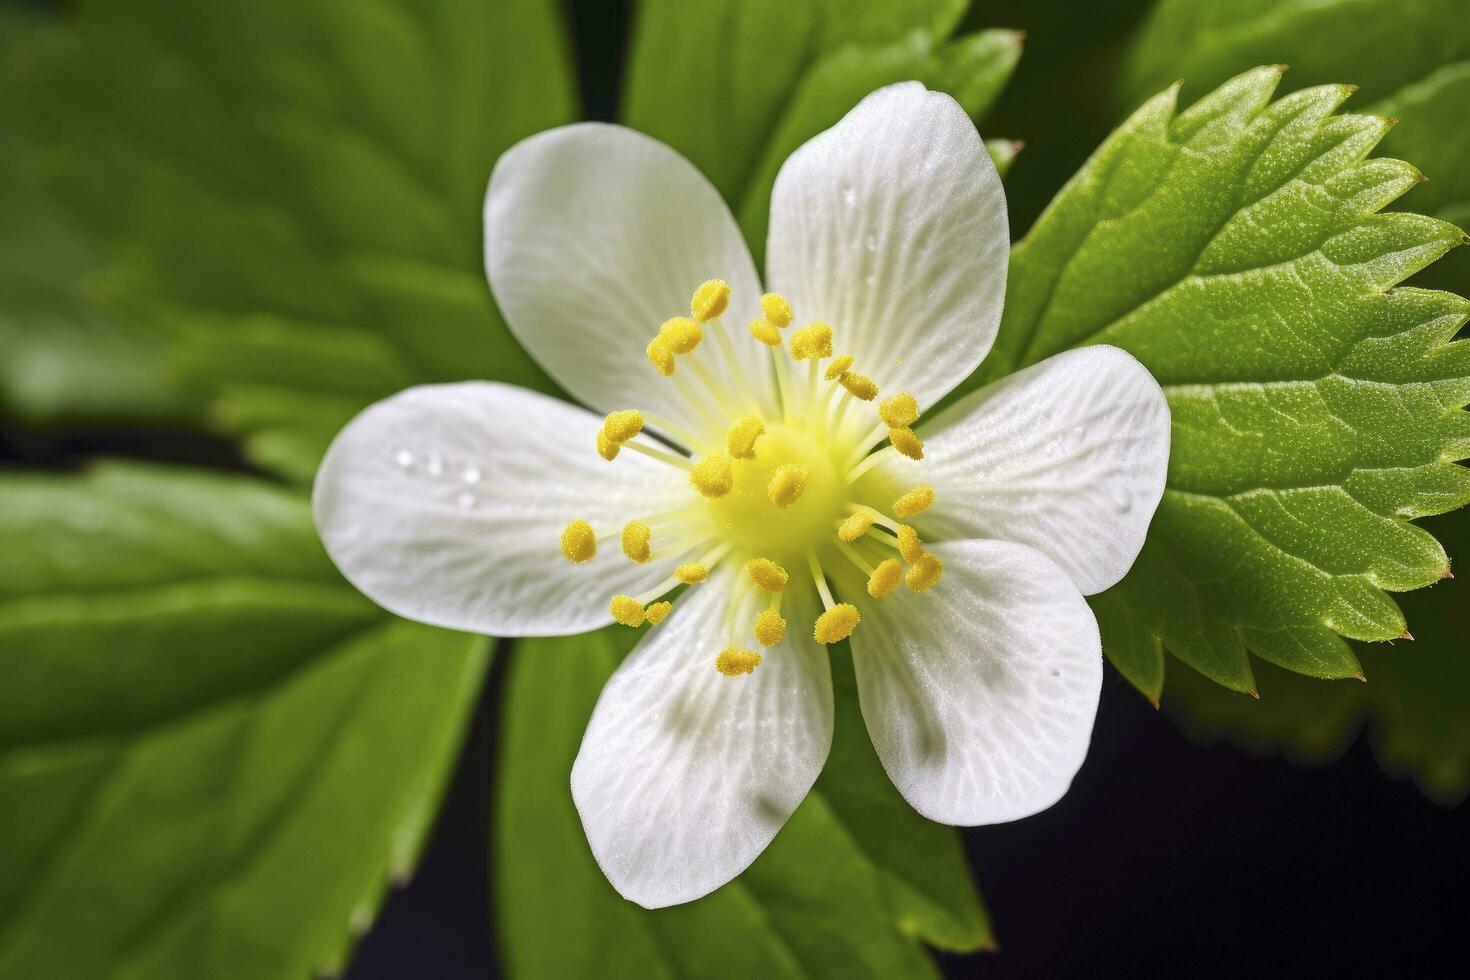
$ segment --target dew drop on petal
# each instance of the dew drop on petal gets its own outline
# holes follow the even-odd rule
[[[414,458],[412,452],[406,449],[400,449],[394,454],[394,459],[397,464],[402,467],[407,468],[411,466]]]
[[[482,474],[480,469],[472,465],[464,470],[462,476],[465,483],[470,484],[475,484],[480,482]]]
[[[855,189],[850,185],[844,185],[841,190],[841,195],[843,202],[849,206],[853,206],[856,204],[857,196]]]
[[[428,473],[432,476],[441,476],[444,470],[444,462],[442,457],[437,453],[431,452],[426,457],[426,468]]]
[[[460,507],[464,509],[473,509],[478,501],[474,494],[467,491],[459,494],[457,498],[457,502]]]
[[[1115,487],[1110,494],[1110,502],[1119,514],[1127,514],[1132,510],[1133,504],[1133,497],[1123,487]]]

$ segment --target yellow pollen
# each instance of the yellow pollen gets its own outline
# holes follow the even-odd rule
[[[733,677],[752,673],[762,660],[762,655],[754,651],[731,648],[727,648],[718,655],[715,665],[718,672],[727,677]]]
[[[732,463],[729,457],[723,453],[717,453],[705,457],[694,464],[689,477],[690,482],[700,494],[706,497],[716,498],[728,494],[733,486],[734,478]]]
[[[702,323],[720,317],[727,308],[731,292],[730,284],[722,280],[715,279],[706,281],[697,288],[691,300],[691,311],[695,320]]]
[[[685,584],[691,585],[700,583],[706,580],[709,574],[708,568],[701,563],[684,563],[677,567],[673,576]]]
[[[753,631],[758,642],[765,647],[771,647],[780,643],[783,638],[788,622],[773,608],[767,608],[760,613],[755,623]]]
[[[765,426],[758,415],[748,414],[739,418],[729,429],[727,439],[727,450],[730,457],[738,459],[754,459],[754,448],[756,440],[765,433]]]
[[[923,456],[923,442],[911,429],[904,427],[894,427],[889,429],[889,439],[895,449],[903,455],[915,460],[921,460]]]
[[[644,424],[643,414],[637,410],[630,409],[612,412],[606,416],[601,432],[609,441],[617,443],[625,442],[641,432]]]
[[[619,453],[621,448],[619,443],[615,441],[609,440],[603,432],[599,431],[596,441],[598,454],[605,460],[610,461],[615,460]]]
[[[675,358],[668,345],[658,338],[646,345],[646,353],[648,358],[662,376],[668,377],[673,375],[675,368]]]
[[[646,621],[651,625],[656,625],[662,622],[669,614],[672,608],[672,603],[666,600],[650,604],[645,611]]]
[[[881,562],[874,570],[867,584],[868,594],[875,599],[881,599],[890,593],[904,577],[903,568],[897,559],[890,558]]]
[[[853,356],[844,354],[834,359],[824,372],[824,376],[825,380],[830,381],[837,380],[850,369],[853,363]]]
[[[793,316],[792,308],[787,300],[779,294],[773,293],[766,293],[761,297],[760,304],[764,318],[774,326],[778,328],[784,328],[792,322]]]
[[[832,356],[832,328],[823,322],[814,322],[796,331],[790,340],[790,354],[795,360],[813,359],[822,359]]]
[[[912,426],[919,417],[920,413],[918,404],[913,395],[906,391],[880,400],[878,408],[880,417],[884,424],[892,428],[906,428]]]
[[[854,513],[844,520],[838,530],[838,539],[849,543],[855,541],[864,535],[873,525],[875,521],[875,516],[871,511],[863,510]]]
[[[622,550],[626,557],[635,562],[640,564],[648,561],[651,556],[650,544],[651,538],[651,529],[647,523],[639,521],[634,521],[626,524],[622,531],[621,538],[621,544]]]
[[[924,552],[910,566],[905,576],[906,583],[910,589],[916,592],[923,592],[938,582],[942,574],[943,568],[943,562],[933,553]]]
[[[908,525],[900,525],[897,534],[897,547],[905,562],[912,564],[923,554],[922,542],[914,528]]]
[[[935,501],[935,492],[933,486],[929,484],[922,484],[910,490],[895,501],[893,508],[895,516],[901,519],[907,519],[917,515],[928,509]]]
[[[850,372],[844,372],[839,380],[842,385],[857,398],[863,401],[872,401],[877,395],[879,390],[875,382],[863,375]]]
[[[767,493],[771,503],[780,508],[788,507],[800,497],[806,485],[808,477],[808,467],[800,464],[782,464],[773,473],[768,484]]]
[[[779,347],[782,342],[781,334],[775,326],[765,319],[757,318],[750,322],[749,327],[751,334],[760,342],[770,347]]]
[[[615,621],[625,626],[635,628],[641,626],[646,620],[646,613],[643,606],[630,596],[620,594],[614,596],[610,603],[610,612]]]
[[[657,339],[674,354],[685,355],[691,353],[699,344],[703,337],[703,330],[695,320],[683,316],[670,318],[661,325]]]
[[[590,524],[584,520],[572,520],[563,530],[560,541],[561,551],[568,561],[578,564],[591,560],[596,554],[596,536]]]
[[[825,644],[834,644],[850,636],[859,623],[861,618],[858,609],[850,603],[840,603],[827,610],[819,616],[814,625],[813,636],[817,642]]]
[[[767,592],[779,592],[784,588],[789,580],[789,575],[782,566],[767,558],[758,558],[747,561],[746,568],[748,576],[757,587]]]

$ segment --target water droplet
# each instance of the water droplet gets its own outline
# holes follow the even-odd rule
[[[408,449],[399,449],[394,456],[395,462],[400,466],[406,468],[411,466],[413,462],[413,455]]]
[[[843,202],[849,206],[853,206],[856,204],[857,196],[855,189],[850,185],[844,185],[841,190],[841,195]]]
[[[462,477],[465,483],[474,484],[480,482],[482,474],[479,468],[472,466],[468,466],[464,471]]]
[[[437,453],[430,452],[426,458],[426,469],[431,476],[437,476],[442,475],[444,468],[444,462],[442,457]]]
[[[872,252],[876,252],[878,245],[878,238],[874,235],[867,236],[865,244],[868,251]]]
[[[473,494],[466,491],[459,494],[457,498],[457,502],[460,507],[464,509],[471,509],[475,507],[478,499]]]
[[[1133,498],[1124,488],[1116,487],[1110,493],[1111,503],[1119,514],[1127,514],[1132,510],[1133,504]]]

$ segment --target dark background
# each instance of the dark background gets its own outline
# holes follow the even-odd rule
[[[1022,977],[1087,975],[1292,976],[1396,975],[1465,971],[1470,881],[1470,805],[1447,811],[1381,771],[1362,737],[1334,767],[1301,770],[1277,758],[1255,758],[1228,746],[1198,747],[1109,669],[1090,755],[1068,795],[1050,811],[1014,824],[965,831],[965,843],[1001,943],[997,953],[940,959],[948,976]],[[407,887],[394,892],[356,955],[350,980],[411,977],[476,978],[498,975],[488,877],[491,800],[502,656],[485,691],[422,864]],[[1035,0],[1025,5],[1028,23],[1015,23],[1017,5],[980,2],[969,20],[975,26],[1015,26],[1028,30],[1027,50],[1008,95],[985,122],[985,134],[1025,138],[1028,144],[1008,182],[1015,228],[1021,231],[1106,130],[1111,118],[1101,78],[1144,5],[1138,0],[1114,3],[1081,19],[1067,0]],[[0,463],[67,468],[98,454],[242,467],[231,446],[196,434],[97,432],[55,437],[11,429],[0,435]],[[627,24],[625,5],[604,0],[578,0],[569,5],[586,115],[605,120],[615,115]]]

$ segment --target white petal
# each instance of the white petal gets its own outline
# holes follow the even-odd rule
[[[602,412],[637,406],[700,431],[702,423],[671,381],[658,375],[644,351],[666,318],[688,314],[692,292],[706,279],[725,279],[732,287],[731,307],[722,318],[744,371],[769,392],[769,354],[748,334],[747,322],[759,312],[760,282],[741,232],[717,191],[687,160],[661,142],[624,127],[589,122],[550,130],[522,141],[503,154],[493,170],[485,202],[485,264],[492,291],[512,331],[543,367],[574,396]],[[712,337],[694,352],[717,376],[727,375]],[[676,373],[691,376],[688,358],[681,358]]]
[[[902,589],[863,607],[863,620],[851,640],[863,714],[877,752],[894,784],[917,811],[938,822],[970,826],[1015,820],[1047,808],[1064,794],[1085,756],[1099,699],[1102,671],[1100,637],[1092,612],[1064,572],[1045,556],[1024,546],[1001,541],[964,541],[933,547],[945,564],[941,581],[923,594]]]
[[[789,609],[790,626],[782,645],[763,651],[763,663],[750,675],[727,678],[715,670],[716,655],[727,645],[723,612],[733,573],[726,571],[678,599],[671,617],[640,643],[609,680],[596,706],[572,772],[572,793],[593,852],[607,878],[624,897],[652,909],[697,899],[737,876],[761,853],[809,791],[829,753],[833,722],[832,691],[827,653],[815,645],[802,624],[812,622],[811,609]]]
[[[770,288],[786,295],[801,320],[823,320],[833,326],[836,350],[854,355],[856,370],[873,378],[886,391],[910,390],[923,405],[930,405],[970,374],[989,350],[996,335],[1004,298],[1009,245],[1006,203],[999,177],[970,119],[952,98],[910,82],[882,88],[867,97],[837,124],[800,147],[783,165],[773,189],[767,263]]]
[[[583,518],[599,530],[618,532],[627,521],[661,513],[691,494],[683,471],[627,450],[609,464],[598,455],[594,443],[602,421],[581,408],[512,385],[471,382],[411,388],[366,408],[335,437],[318,471],[312,497],[315,524],[331,558],[355,586],[391,612],[432,625],[503,636],[575,633],[610,623],[607,603],[616,592],[636,593],[659,582],[678,559],[636,565],[622,555],[618,538],[600,542],[596,558],[575,566],[560,551],[560,532],[569,521]]]
[[[962,399],[922,430],[926,457],[918,465],[894,454],[879,468],[900,486],[929,481],[936,487],[936,504],[916,523],[933,539],[993,538],[1022,542],[1048,555],[1066,570],[1083,594],[1102,592],[1122,578],[1136,559],[1164,489],[1170,445],[1170,411],[1159,385],[1142,365],[1125,351],[1103,345],[1061,353]]]

